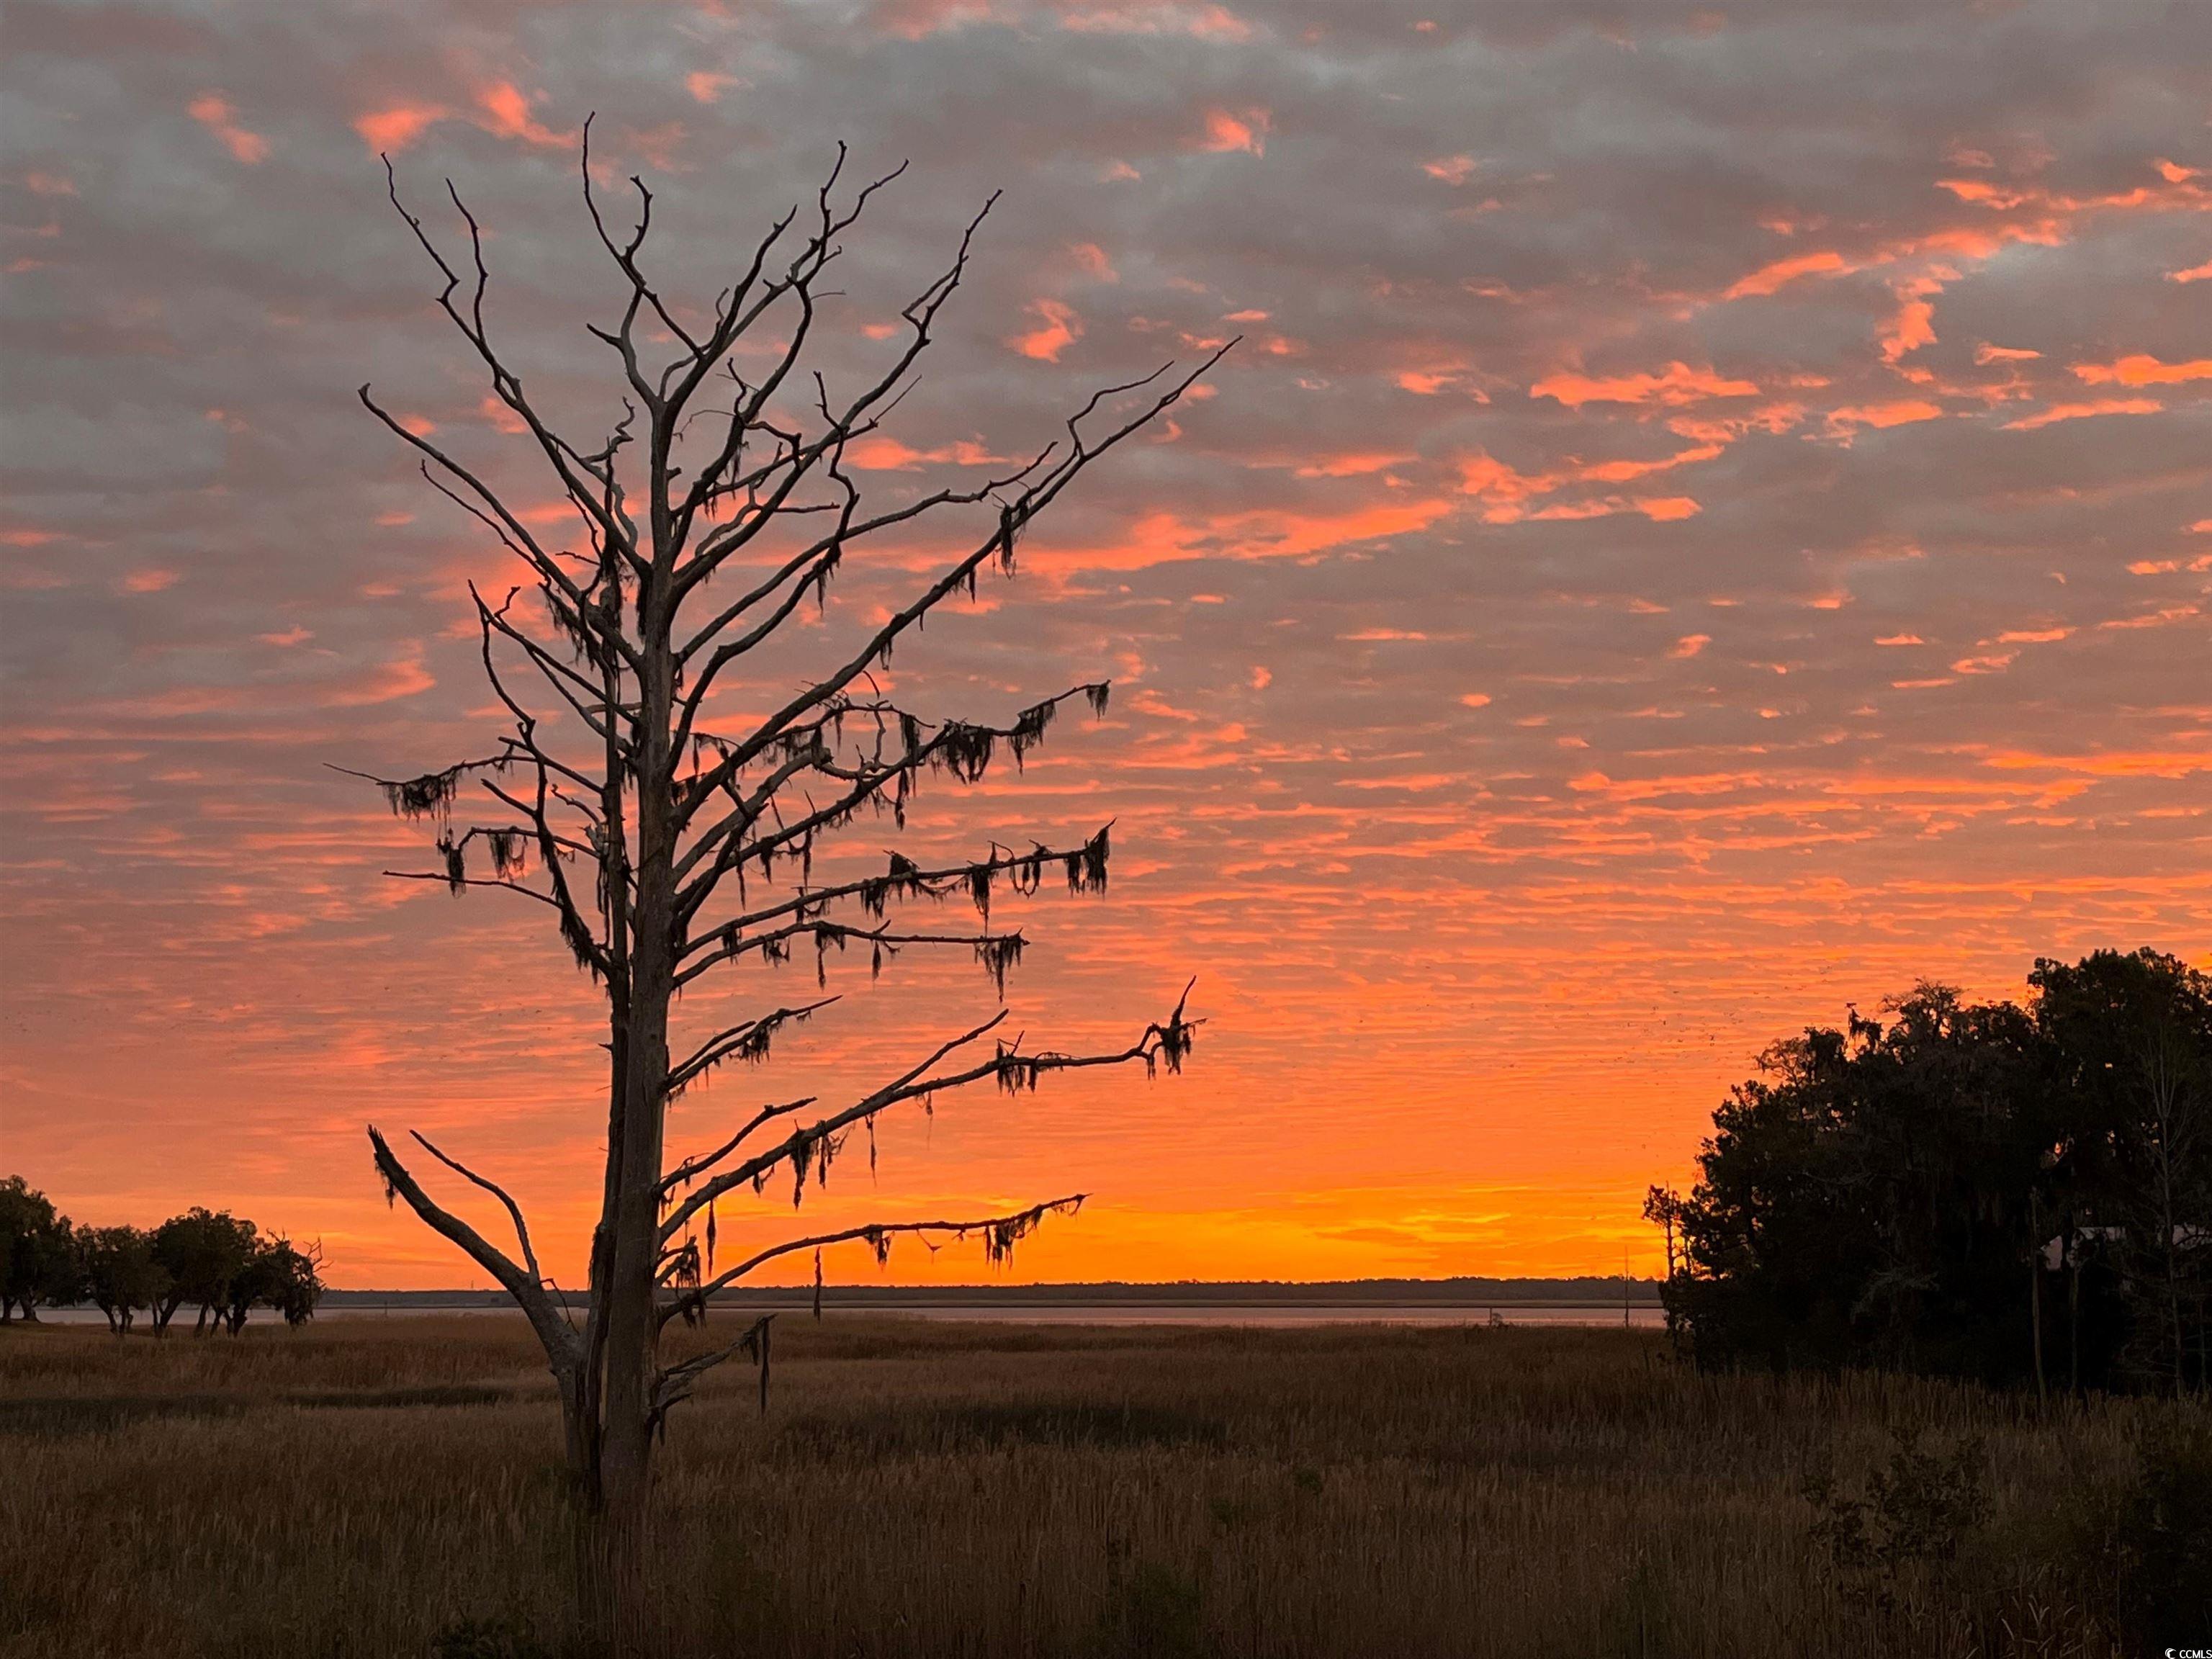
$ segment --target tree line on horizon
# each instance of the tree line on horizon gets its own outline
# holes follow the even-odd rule
[[[180,1309],[197,1307],[195,1333],[240,1332],[254,1306],[272,1308],[294,1328],[312,1318],[324,1293],[319,1247],[298,1248],[288,1237],[262,1233],[252,1221],[197,1206],[151,1228],[75,1224],[20,1175],[0,1179],[0,1323],[38,1320],[38,1309],[89,1303],[100,1310],[115,1334],[127,1334],[143,1310],[157,1334],[164,1334]]]
[[[1717,1111],[1689,1194],[1653,1187],[1645,1215],[1666,1231],[1668,1267],[1662,1292],[1670,1328],[1701,1365],[1790,1368],[1876,1365],[2051,1391],[2105,1389],[2187,1395],[2212,1386],[2212,977],[2172,956],[2145,949],[2034,963],[2027,1002],[1967,1002],[1953,988],[1925,981],[1869,1018],[1851,1009],[1842,1029],[1814,1026],[1772,1047]]]

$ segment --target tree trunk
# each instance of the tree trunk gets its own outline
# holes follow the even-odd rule
[[[2029,1206],[2030,1237],[2029,1273],[2030,1323],[2033,1373],[2039,1402],[2047,1400],[2044,1352],[2041,1287],[2043,1271],[2043,1245],[2036,1223],[2037,1207],[2031,1194]]]
[[[636,894],[631,927],[621,1182],[608,1297],[603,1413],[599,1430],[597,1529],[611,1604],[617,1651],[641,1647],[659,1321],[654,1287],[660,1265],[660,1189],[668,1056],[667,1030],[674,975],[674,811],[667,788],[647,786],[637,793]],[[667,653],[647,644],[638,774],[646,780],[659,780],[666,770],[673,672]],[[641,627],[649,641],[665,634],[649,618]]]
[[[2079,1340],[2080,1305],[2080,1259],[2075,1239],[2076,1222],[2069,1214],[2064,1249],[2068,1270],[2069,1385],[2069,1395],[2078,1395],[2081,1389]]]

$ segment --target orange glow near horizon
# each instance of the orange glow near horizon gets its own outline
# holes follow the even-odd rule
[[[981,481],[1036,453],[1087,392],[1243,340],[1209,382],[1055,505],[1000,580],[902,645],[884,684],[925,711],[994,720],[1079,680],[1115,681],[1105,716],[1064,719],[1023,769],[924,787],[908,832],[861,823],[824,869],[1114,830],[1111,890],[1005,901],[1035,948],[1007,984],[1012,1023],[1048,1048],[1127,1042],[1194,976],[1200,1042],[1185,1075],[1089,1074],[886,1116],[794,1210],[787,1185],[719,1211],[720,1251],[868,1220],[987,1214],[1080,1189],[1091,1201],[1020,1245],[1017,1281],[1651,1273],[1645,1188],[1684,1181],[1714,1108],[1771,1041],[1933,979],[2015,998],[2035,957],[2149,945],[2212,966],[2212,373],[2203,315],[2212,193],[2187,77],[2212,12],[2115,30],[2094,83],[2043,12],[1692,15],[1631,6],[1605,27],[1512,6],[1417,27],[1382,6],[1281,18],[1229,4],[860,0],[844,11],[672,4],[604,40],[562,9],[524,9],[509,42],[434,5],[399,39],[376,8],[337,0],[302,31],[219,11],[143,41],[11,9],[8,250],[20,423],[0,524],[9,678],[0,1157],[82,1221],[151,1221],[204,1202],[322,1243],[340,1286],[480,1283],[376,1183],[362,1128],[421,1132],[515,1190],[555,1277],[572,1283],[590,1230],[604,1117],[596,995],[526,906],[378,876],[428,866],[428,836],[325,763],[399,776],[482,751],[495,723],[466,597],[514,580],[508,556],[430,491],[351,400],[361,382],[491,475],[537,534],[575,542],[576,519],[429,302],[438,283],[385,199],[384,151],[425,227],[465,260],[445,176],[484,224],[491,328],[577,439],[619,417],[619,363],[586,333],[617,294],[575,185],[585,113],[599,201],[626,228],[633,172],[656,192],[647,263],[680,322],[706,303],[848,142],[844,186],[915,161],[852,231],[822,331],[826,383],[849,389],[902,347],[902,309],[1002,185],[912,394],[845,459],[872,503]],[[860,952],[822,966],[839,1005],[674,1107],[672,1158],[768,1099],[849,1097],[994,1006],[973,964],[905,953],[872,985]],[[908,527],[860,555],[711,714],[756,717],[941,566],[951,540]],[[815,989],[811,960],[738,971],[682,1005],[682,1026]],[[884,1278],[912,1284],[985,1279],[980,1248],[898,1241]],[[824,1263],[833,1284],[879,1277],[859,1250]],[[1907,58],[1950,70],[1893,86],[1882,68]]]

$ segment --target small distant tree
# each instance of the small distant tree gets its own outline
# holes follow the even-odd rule
[[[73,1230],[67,1217],[59,1214],[44,1194],[30,1187],[24,1177],[13,1175],[0,1182],[0,1322],[7,1322],[19,1307],[25,1320],[36,1322],[39,1305],[55,1305],[72,1301],[77,1294],[77,1261]]]
[[[58,1214],[51,1201],[19,1175],[0,1182],[0,1322],[9,1320],[19,1306],[26,1321],[35,1321],[40,1304],[69,1301],[74,1296],[76,1261],[73,1233],[67,1217]]]
[[[165,1221],[151,1236],[155,1258],[168,1275],[168,1285],[153,1311],[155,1330],[164,1333],[179,1308],[190,1304],[198,1307],[196,1333],[205,1333],[211,1316],[219,1316],[229,1304],[233,1286],[246,1273],[264,1244],[252,1222],[196,1206],[185,1213]]]
[[[319,1277],[320,1246],[302,1250],[282,1237],[258,1241],[244,1267],[226,1287],[225,1300],[217,1311],[217,1323],[234,1336],[243,1330],[254,1305],[268,1306],[281,1315],[289,1327],[295,1328],[313,1317],[325,1289]]]
[[[569,1457],[626,1631],[635,1610],[651,1457],[669,1411],[742,1343],[663,1365],[661,1332],[765,1262],[849,1240],[884,1256],[896,1233],[978,1235],[993,1261],[1075,1193],[1005,1213],[850,1227],[770,1246],[717,1272],[714,1205],[776,1177],[819,1182],[848,1133],[888,1109],[978,1084],[1020,1091],[1066,1068],[1182,1062],[1193,1031],[1180,1004],[1121,1048],[1078,1055],[1002,1040],[1003,1008],[859,1097],[823,1107],[812,1095],[740,1115],[726,1138],[671,1163],[665,1140],[670,1103],[730,1060],[761,1060],[777,1036],[836,1000],[808,999],[683,1034],[675,1004],[738,963],[777,963],[810,946],[825,985],[827,957],[856,948],[874,971],[902,948],[970,951],[1000,991],[1026,940],[990,923],[994,885],[1032,891],[1051,874],[1083,893],[1106,884],[1107,829],[1058,847],[992,845],[976,858],[929,866],[902,855],[847,878],[816,879],[817,854],[854,821],[902,826],[913,790],[937,775],[974,784],[1002,756],[1022,759],[1071,701],[1103,712],[1109,686],[1081,683],[996,720],[930,719],[884,691],[876,676],[929,617],[993,568],[1011,576],[1023,536],[1091,465],[1173,405],[1216,356],[1180,379],[1164,369],[1085,399],[1055,441],[988,478],[865,506],[853,454],[896,406],[966,270],[979,213],[948,264],[919,283],[879,368],[834,394],[826,373],[808,370],[845,235],[896,173],[845,195],[836,167],[809,204],[777,219],[709,302],[694,306],[664,294],[642,262],[654,198],[639,179],[635,225],[611,230],[596,197],[586,124],[584,203],[623,297],[613,326],[589,331],[611,351],[623,412],[584,441],[562,435],[490,335],[482,230],[449,185],[468,242],[457,263],[392,191],[392,201],[443,282],[437,303],[484,370],[491,397],[561,490],[580,541],[563,547],[539,514],[503,497],[470,462],[362,390],[362,402],[418,458],[424,475],[515,556],[524,585],[502,595],[471,591],[483,670],[509,725],[488,754],[377,781],[397,813],[434,825],[438,867],[403,878],[507,892],[551,912],[567,951],[604,991],[607,1024],[606,1155],[583,1320],[572,1325],[510,1194],[417,1133],[423,1153],[501,1203],[516,1234],[512,1255],[434,1197],[381,1132],[368,1132],[385,1187],[505,1287],[529,1317],[560,1388]],[[853,556],[896,538],[900,569],[938,526],[953,539],[933,574],[835,649],[804,614]],[[976,928],[899,924],[894,907],[959,894],[974,901]],[[814,653],[793,690],[722,696],[774,646],[783,684],[793,648]]]
[[[319,1273],[322,1259],[319,1243],[302,1250],[281,1237],[267,1243],[261,1255],[264,1301],[283,1318],[288,1327],[296,1328],[313,1319],[325,1290]]]
[[[118,1335],[127,1334],[140,1310],[155,1310],[167,1290],[167,1275],[155,1258],[151,1237],[140,1228],[119,1226],[80,1228],[76,1232],[77,1252],[85,1293],[106,1317],[112,1330]]]

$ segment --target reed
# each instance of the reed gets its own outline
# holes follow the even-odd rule
[[[1660,1339],[1619,1330],[1112,1328],[945,1324],[838,1315],[780,1321],[770,1406],[760,1413],[750,1373],[723,1372],[672,1420],[658,1491],[661,1656],[1360,1655],[2100,1655],[2118,1650],[2093,1538],[2096,1504],[2132,1480],[2138,1443],[2179,1408],[2139,1401],[2054,1406],[1927,1380],[1700,1376],[1672,1364]],[[573,1653],[559,1412],[533,1338],[518,1318],[432,1316],[347,1319],[204,1340],[10,1327],[0,1341],[0,1652],[72,1656],[461,1656],[482,1659]],[[1804,1495],[1808,1471],[1853,1492],[1893,1463],[1900,1443],[1982,1446],[1980,1510],[1944,1550],[1888,1564],[1877,1587],[1832,1547],[1834,1513]]]

